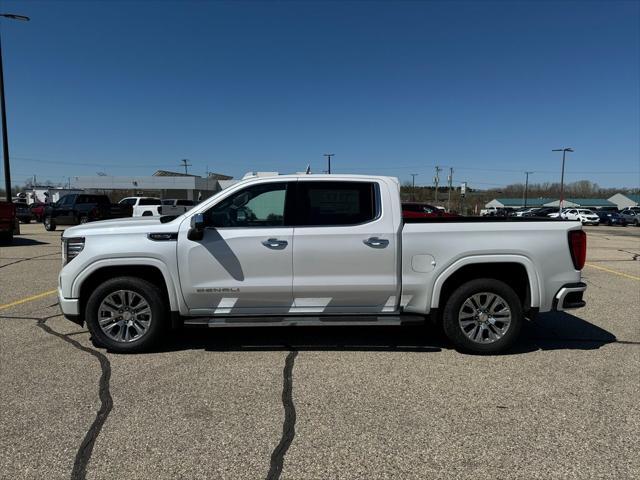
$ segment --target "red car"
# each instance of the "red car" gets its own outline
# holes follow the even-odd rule
[[[30,208],[32,216],[37,222],[42,222],[43,220],[44,214],[44,210],[46,205],[47,204],[38,202],[31,205]]]
[[[452,213],[448,213],[431,205],[422,203],[410,202],[406,203],[402,203],[402,214],[403,218],[426,218],[449,217],[457,217],[458,215]]]
[[[11,244],[13,240],[13,236],[16,223],[16,210],[14,205],[8,202],[0,201],[0,243],[6,243]]]

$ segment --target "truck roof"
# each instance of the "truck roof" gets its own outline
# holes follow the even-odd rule
[[[346,179],[369,180],[389,180],[398,184],[400,180],[396,177],[359,174],[307,174],[303,173],[285,174],[280,174],[276,172],[259,172],[256,174],[246,174],[241,181],[269,178],[301,179],[299,178],[310,179]]]

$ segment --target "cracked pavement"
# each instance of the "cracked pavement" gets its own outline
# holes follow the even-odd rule
[[[544,314],[524,329],[523,340],[507,355],[480,357],[457,353],[429,327],[345,328],[274,328],[182,331],[159,351],[140,355],[117,355],[93,347],[86,330],[60,317],[54,294],[0,309],[0,478],[133,478],[299,479],[456,478],[607,478],[640,478],[640,405],[640,280],[640,228],[588,227],[589,249],[584,275],[589,287],[586,295],[587,307],[569,314]],[[41,225],[24,225],[15,246],[0,248],[0,306],[54,289],[60,264],[59,232],[45,232]]]

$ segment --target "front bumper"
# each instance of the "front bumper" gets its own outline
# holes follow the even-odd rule
[[[80,316],[80,306],[79,299],[72,299],[64,298],[62,294],[62,290],[58,287],[58,296],[59,304],[64,316],[71,321],[80,325],[84,323]]]
[[[580,282],[575,283],[565,284],[557,293],[554,298],[553,309],[557,311],[563,311],[569,309],[582,308],[587,304],[583,299],[583,295],[587,287],[586,283]]]

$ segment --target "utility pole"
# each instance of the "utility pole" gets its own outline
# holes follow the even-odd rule
[[[528,181],[529,175],[534,173],[536,172],[530,171],[525,171],[526,178],[525,185],[524,193],[523,206],[525,208],[527,207],[528,193]]]
[[[190,163],[189,163],[188,159],[182,159],[181,162],[181,166],[183,166],[185,171],[185,175],[188,174],[188,167],[193,165]]]
[[[323,156],[327,157],[327,173],[330,174],[331,174],[331,158],[336,154],[330,153],[325,153],[327,154],[323,154]]]
[[[5,101],[5,94],[2,55],[1,40],[0,43],[0,106],[2,125],[4,171],[6,195],[6,201],[12,203],[9,152],[9,148],[7,128],[7,123]],[[0,17],[22,21],[30,21],[29,17],[12,14],[0,14]]]
[[[438,192],[439,176],[439,172],[442,171],[442,167],[436,166],[435,169],[435,175],[434,179],[435,187],[435,206],[437,206],[438,200]]]
[[[560,149],[553,149],[552,151],[556,152],[562,151],[563,155],[562,156],[562,161],[561,182],[560,189],[559,210],[559,219],[562,215],[562,213],[564,198],[563,196],[564,180],[565,158],[566,152],[574,152],[573,148],[562,148]]]
[[[452,188],[453,174],[454,170],[453,167],[450,167],[450,172],[448,178],[448,194],[447,211],[449,212],[452,210],[450,209],[451,203],[451,194]]]
[[[415,201],[415,177],[420,174],[414,173],[410,174],[412,177],[412,200]]]

